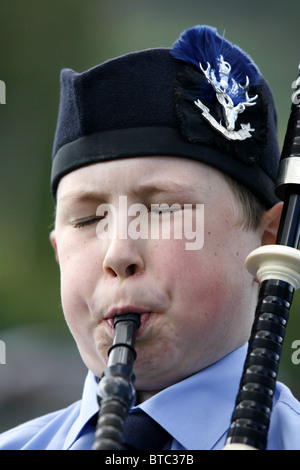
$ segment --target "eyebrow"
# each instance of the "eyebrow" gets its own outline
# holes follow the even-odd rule
[[[173,181],[168,182],[160,182],[148,183],[139,185],[135,188],[131,189],[129,194],[131,194],[136,197],[142,197],[142,198],[151,196],[155,194],[168,194],[172,193],[179,194],[186,191],[191,192],[195,192],[195,188],[187,183],[180,184]],[[81,190],[72,190],[68,192],[60,198],[60,201],[64,203],[73,203],[71,202],[80,203],[88,203],[92,202],[99,203],[99,201],[107,201],[108,197],[108,193],[95,190],[83,189]]]
[[[189,192],[194,192],[195,188],[190,185],[186,183],[182,184],[177,183],[173,181],[166,182],[156,182],[152,183],[142,184],[136,189],[132,189],[131,193],[136,196],[150,196],[156,194],[163,194],[176,193],[176,194],[188,191]]]
[[[98,191],[87,190],[83,189],[84,190],[76,190],[68,191],[66,194],[59,198],[60,202],[66,203],[73,202],[83,202],[81,203],[90,202],[97,202],[105,197],[105,194]]]

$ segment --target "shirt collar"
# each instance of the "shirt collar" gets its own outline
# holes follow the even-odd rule
[[[99,406],[97,400],[97,390],[98,384],[97,379],[93,373],[89,371],[85,380],[79,415],[72,426],[66,438],[64,448],[69,449],[79,436],[84,427],[87,423],[99,410]]]
[[[138,406],[162,426],[186,449],[212,449],[228,430],[236,396],[238,391],[241,375],[248,346],[244,345],[207,368],[192,376],[158,393]],[[85,381],[79,415],[67,435],[64,448],[70,448],[79,436],[85,425],[99,410],[97,399],[97,380],[93,373],[89,371]]]
[[[239,386],[248,345],[244,345],[209,367],[190,377],[158,393],[139,406],[162,426],[186,449],[201,449],[206,450],[215,448],[218,442],[223,439],[229,427]]]

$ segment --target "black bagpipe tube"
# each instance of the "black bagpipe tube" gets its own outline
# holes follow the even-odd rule
[[[98,386],[98,400],[100,406],[96,428],[93,450],[118,450],[122,448],[123,426],[129,409],[135,400],[135,396],[133,366],[136,356],[135,345],[136,332],[140,325],[140,315],[136,313],[126,313],[126,314],[115,316],[114,321],[115,333],[113,343],[108,352],[108,362]]]
[[[284,203],[279,228],[275,245],[271,245],[259,248],[250,254],[246,261],[246,265],[251,274],[256,275],[260,282],[260,286],[257,306],[246,358],[226,443],[224,450],[267,450],[268,433],[279,366],[286,329],[294,293],[300,286],[300,254],[298,250],[300,225],[300,63],[296,89],[292,97],[292,105],[282,152],[276,188],[276,194]]]

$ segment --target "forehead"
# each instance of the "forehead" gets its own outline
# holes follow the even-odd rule
[[[187,191],[193,194],[210,192],[216,194],[221,190],[230,191],[222,174],[213,168],[193,160],[179,157],[135,157],[92,164],[73,171],[64,176],[60,182],[57,195],[57,201],[64,201],[71,198],[82,198],[86,194],[103,194],[112,193],[125,194],[134,193],[138,194],[156,192],[178,192]]]

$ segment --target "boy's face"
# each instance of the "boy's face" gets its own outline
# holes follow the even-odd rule
[[[247,341],[253,319],[256,291],[254,279],[245,271],[244,262],[247,255],[261,243],[259,231],[244,231],[241,225],[241,209],[224,178],[214,169],[192,160],[172,157],[142,157],[92,164],[70,173],[61,180],[58,191],[56,226],[51,238],[60,265],[62,305],[67,322],[87,367],[100,377],[107,361],[107,352],[112,343],[114,332],[112,326],[112,316],[129,310],[141,313],[141,324],[136,343],[137,358],[134,366],[137,389],[154,392],[185,378],[216,361]],[[186,249],[186,239],[165,239],[122,237],[99,237],[103,228],[96,213],[98,207],[105,203],[114,206],[115,216],[110,222],[112,230],[118,230],[118,226],[131,223],[134,217],[120,212],[120,196],[127,196],[127,209],[137,202],[149,207],[153,204],[194,204],[204,204],[204,244],[200,250]],[[197,214],[195,208],[193,214],[195,225]]]

